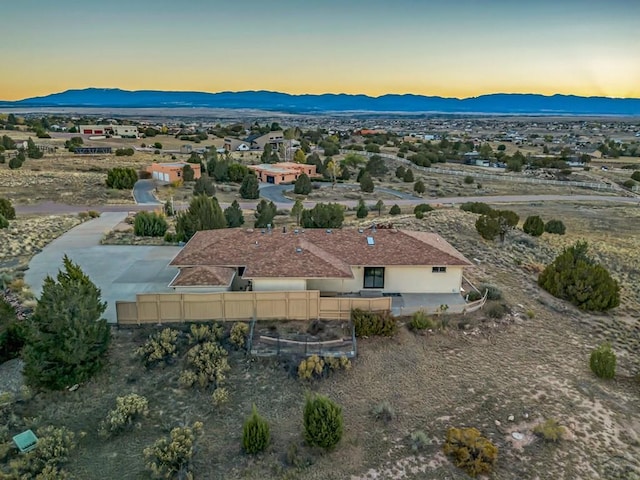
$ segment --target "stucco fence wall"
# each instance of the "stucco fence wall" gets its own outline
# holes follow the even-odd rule
[[[262,292],[252,292],[189,293],[137,294],[135,302],[116,302],[117,325],[135,325],[155,323],[174,323],[219,320],[250,320],[254,318],[261,320],[273,319],[294,320],[325,319],[330,320],[349,320],[351,309],[356,308],[368,310],[391,310],[391,297],[373,298],[320,297],[319,291],[296,291]]]

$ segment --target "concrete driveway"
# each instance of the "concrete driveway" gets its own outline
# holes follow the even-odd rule
[[[103,301],[108,302],[104,316],[110,324],[116,322],[115,300],[134,301],[137,293],[153,292],[157,293],[173,291],[167,286],[177,272],[176,268],[166,266],[178,252],[181,247],[161,246],[116,246],[99,244],[103,234],[111,229],[126,217],[126,213],[108,212],[97,218],[81,224],[50,243],[39,253],[33,257],[25,274],[25,282],[30,285],[35,295],[40,296],[44,278],[48,275],[55,276],[62,265],[63,256],[67,254],[74,262],[79,264],[83,270],[101,290]]]
[[[150,179],[146,179],[142,180],[139,180],[134,184],[133,193],[134,198],[137,204],[152,205],[158,205],[162,203],[157,200],[154,194],[155,186],[154,181]]]

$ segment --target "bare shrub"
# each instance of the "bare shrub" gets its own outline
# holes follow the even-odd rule
[[[159,332],[152,334],[144,345],[135,350],[135,354],[143,359],[145,366],[150,367],[160,363],[169,363],[173,361],[177,355],[177,342],[180,332],[174,329],[166,328]]]
[[[143,396],[132,393],[121,397],[117,397],[116,402],[116,408],[109,412],[100,429],[101,435],[107,435],[120,432],[133,426],[135,420],[141,417],[147,416],[149,412],[147,399]]]
[[[152,446],[145,448],[143,452],[146,460],[146,466],[152,473],[155,477],[168,479],[172,478],[193,479],[190,469],[195,445],[202,433],[203,424],[200,422],[195,422],[192,427],[177,427],[171,430],[170,439],[164,438],[160,439]]]
[[[550,418],[546,420],[538,425],[534,427],[533,432],[548,442],[557,442],[561,440],[565,432],[565,428],[559,424],[555,419]]]
[[[475,477],[480,474],[489,473],[492,471],[494,465],[497,460],[498,450],[487,438],[483,437],[477,429],[473,428],[449,428],[443,449],[445,454],[450,455],[453,459],[456,466],[467,472],[470,476]]]
[[[385,400],[377,404],[371,409],[371,413],[375,419],[388,423],[392,421],[395,417],[395,411],[388,401]]]

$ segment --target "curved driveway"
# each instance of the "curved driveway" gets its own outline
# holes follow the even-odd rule
[[[158,201],[154,194],[155,186],[154,180],[149,179],[142,180],[138,180],[135,184],[133,190],[133,194],[136,204],[145,205],[145,204],[152,205],[158,205],[162,203]]]

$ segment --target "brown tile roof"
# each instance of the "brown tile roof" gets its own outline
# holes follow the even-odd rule
[[[390,229],[367,230],[345,229],[334,229],[329,233],[323,229],[300,229],[298,235],[293,231],[283,232],[277,229],[263,233],[258,229],[221,229],[197,232],[169,265],[180,267],[206,266],[227,267],[245,267],[243,278],[283,277],[304,278],[353,278],[351,266],[424,266],[472,265],[438,234]],[[373,245],[368,244],[367,237],[373,237]]]
[[[181,268],[179,272],[169,285],[171,287],[182,286],[180,287],[197,286],[229,286],[234,278],[235,270],[231,268],[202,266],[194,267]]]

